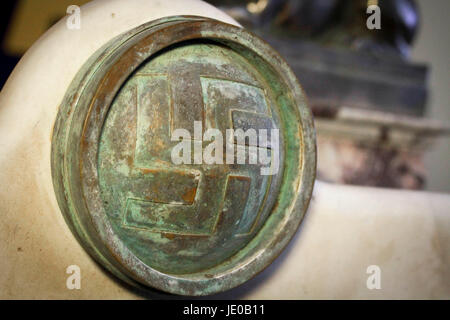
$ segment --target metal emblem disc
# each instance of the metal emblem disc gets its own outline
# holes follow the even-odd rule
[[[55,190],[61,210],[72,230],[84,247],[97,261],[121,279],[136,286],[146,286],[172,293],[186,295],[206,295],[230,289],[248,280],[272,262],[295,233],[307,208],[314,183],[316,160],[315,137],[311,116],[302,91],[294,75],[284,61],[264,42],[245,30],[207,18],[182,16],[166,18],[143,25],[112,40],[90,58],[76,76],[67,92],[56,120],[52,143],[52,170]],[[214,129],[223,135],[224,141],[212,154],[224,163],[204,163],[202,157],[216,139],[206,136]],[[267,140],[238,139],[226,133],[229,129],[267,133]],[[263,175],[266,164],[249,160],[262,154],[278,164]],[[246,163],[227,162],[229,152],[235,160],[239,153],[245,156]],[[174,153],[180,156],[179,147],[183,146],[183,162],[174,161]],[[182,140],[177,134],[180,128],[190,134]],[[279,133],[277,140],[271,139],[275,131]]]

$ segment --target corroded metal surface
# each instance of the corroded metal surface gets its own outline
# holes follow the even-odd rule
[[[315,174],[315,137],[311,116],[298,83],[287,65],[268,45],[243,29],[201,17],[171,17],[146,24],[112,40],[87,62],[72,83],[63,102],[55,125],[52,150],[52,165],[55,189],[61,209],[76,236],[93,257],[122,280],[137,286],[148,286],[173,293],[187,295],[205,295],[229,289],[243,283],[267,266],[281,251],[296,231],[309,203]],[[280,169],[270,175],[261,175],[261,164],[213,164],[197,163],[193,158],[193,164],[174,164],[170,154],[179,142],[171,137],[179,127],[195,133],[194,122],[201,125],[200,139],[194,134],[189,143],[193,150],[206,147],[208,143],[201,138],[206,129],[217,129],[223,133],[228,129],[280,129],[278,160]],[[255,150],[263,150],[275,158],[274,147],[270,138],[267,143],[231,140],[234,152],[241,150],[248,156]]]

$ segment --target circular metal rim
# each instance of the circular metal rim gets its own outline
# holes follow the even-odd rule
[[[100,263],[121,279],[136,286],[146,285],[170,293],[186,295],[206,295],[228,290],[245,282],[267,267],[281,252],[295,233],[307,209],[312,192],[316,168],[316,152],[315,133],[311,114],[306,102],[305,96],[296,78],[284,60],[266,43],[243,29],[214,20],[200,17],[177,16],[160,19],[140,26],[112,40],[89,59],[74,79],[61,105],[55,125],[52,142],[52,171],[55,190],[60,208],[73,232],[86,250]],[[79,111],[83,108],[90,114],[92,110],[92,102],[100,85],[109,85],[108,89],[112,97],[107,97],[111,102],[117,91],[130,74],[145,60],[161,49],[178,42],[187,40],[192,39],[204,38],[227,42],[227,44],[245,47],[248,52],[268,65],[287,89],[292,103],[296,105],[299,121],[299,144],[301,151],[299,155],[298,172],[286,172],[291,182],[291,203],[283,204],[286,208],[281,217],[272,215],[267,219],[276,220],[264,225],[246,247],[251,247],[251,253],[239,258],[239,253],[220,265],[227,265],[232,267],[216,274],[207,271],[186,275],[171,275],[160,272],[145,265],[129,251],[113,232],[100,207],[90,211],[87,207],[81,206],[75,199],[82,197],[83,189],[80,173],[81,166],[86,165],[78,152],[69,152],[68,146],[78,151],[89,147],[90,141],[81,142],[81,134],[86,128],[85,113]],[[113,68],[115,62],[128,53],[134,66],[126,72],[122,72],[115,83],[109,83],[105,77]],[[184,34],[190,37],[179,38],[181,30],[185,30]],[[172,38],[169,44],[164,36],[169,34]],[[136,56],[135,51],[138,46],[142,53]],[[145,39],[154,41],[144,45]],[[99,110],[108,108],[99,105]],[[233,266],[232,261],[240,263]],[[157,34],[161,37],[152,39]]]

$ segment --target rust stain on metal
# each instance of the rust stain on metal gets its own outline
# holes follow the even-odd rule
[[[190,189],[185,193],[182,196],[183,200],[187,203],[193,203],[197,192],[197,188],[195,187],[191,189]]]

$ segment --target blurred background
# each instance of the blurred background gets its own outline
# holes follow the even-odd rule
[[[449,60],[450,0],[232,0],[212,0],[207,1],[223,9],[247,28],[264,38],[282,54],[295,72],[307,94],[313,111],[318,137],[318,178],[331,182],[382,187],[450,192],[450,90],[449,86],[450,66]],[[1,51],[0,88],[4,84],[21,57],[43,33],[64,16],[69,5],[84,5],[88,0],[10,0],[2,2],[2,19],[0,25]],[[367,28],[367,20],[375,11],[367,12],[367,8],[375,4],[380,10],[380,28],[371,29]]]

